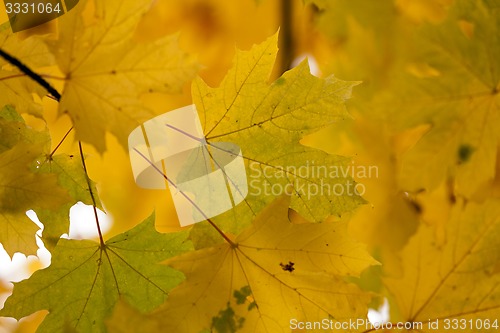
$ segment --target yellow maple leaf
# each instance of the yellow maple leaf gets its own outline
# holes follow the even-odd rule
[[[13,256],[15,252],[19,252],[27,254],[35,254],[38,249],[35,238],[35,233],[40,229],[23,213],[9,213],[1,211],[0,214],[0,227],[2,231],[0,235],[0,242],[9,255]]]
[[[212,88],[200,79],[195,80],[192,87],[193,95],[208,144],[214,148],[218,142],[231,142],[237,144],[241,149],[249,181],[249,195],[232,211],[222,214],[213,219],[226,231],[238,233],[253,216],[275,197],[290,190],[293,194],[290,206],[309,220],[319,222],[331,215],[339,215],[352,210],[364,202],[355,189],[349,167],[350,159],[342,156],[329,155],[322,151],[304,146],[299,142],[303,137],[328,125],[350,117],[345,108],[345,102],[351,95],[352,88],[359,82],[343,81],[332,75],[323,79],[313,76],[306,61],[289,71],[269,85],[268,80],[276,59],[278,33],[254,47],[249,51],[237,51],[233,66],[218,88]]]
[[[74,124],[77,139],[90,143],[102,153],[105,149],[105,132],[110,131],[126,148],[129,132],[146,120],[153,117],[153,113],[142,105],[139,99],[140,94],[151,92],[171,92],[178,91],[186,81],[193,77],[197,67],[192,58],[178,48],[176,35],[144,43],[134,42],[133,37],[136,27],[142,16],[148,10],[151,0],[131,1],[97,1],[91,18],[84,16],[85,10],[93,10],[91,1],[82,1],[71,11],[60,18],[60,29],[58,41],[48,43],[64,76],[65,83],[59,107],[60,114],[68,113]]]
[[[423,125],[429,125],[429,129],[414,146],[404,154],[401,163],[400,181],[403,188],[413,191],[422,189],[433,190],[448,178],[457,178],[457,192],[471,198],[480,186],[494,178],[496,155],[500,140],[498,128],[500,127],[499,107],[500,103],[500,68],[498,60],[500,53],[498,33],[500,22],[498,3],[485,1],[456,1],[455,6],[451,8],[447,18],[441,25],[424,27],[415,38],[418,50],[413,58],[413,65],[420,69],[419,75],[408,75],[401,78],[400,87],[392,90],[383,105],[394,111],[390,113],[390,119],[396,129],[414,128]]]
[[[453,330],[461,332],[469,332],[492,331],[483,324],[488,320],[492,324],[497,321],[500,307],[500,275],[498,270],[500,261],[500,203],[494,199],[481,204],[469,203],[455,205],[450,221],[446,227],[446,242],[442,245],[437,242],[433,228],[422,225],[419,231],[411,240],[401,255],[403,270],[402,275],[384,278],[384,283],[394,297],[393,312],[400,314],[400,318],[392,319],[423,323],[423,328],[419,332],[435,331],[428,323],[439,321],[439,331],[445,330],[447,323],[453,325],[455,319],[459,325]]]
[[[34,115],[40,117],[42,113],[42,107],[33,99],[33,92],[41,96],[45,93],[44,89],[13,66],[9,64],[0,56],[0,108],[7,104],[14,104],[20,113],[29,113]],[[48,66],[53,63],[54,59],[42,41],[33,37],[22,40],[15,34],[10,33],[10,28],[8,22],[0,25],[0,49],[16,55],[16,58],[25,65],[32,67]]]
[[[328,318],[339,321],[366,316],[366,305],[370,297],[355,285],[344,280],[345,276],[358,276],[365,268],[376,263],[365,251],[363,246],[348,238],[344,223],[334,222],[293,224],[288,218],[289,197],[280,197],[264,209],[251,226],[229,242],[180,256],[167,262],[171,266],[180,270],[186,274],[186,281],[171,292],[166,304],[152,315],[152,319],[159,320],[165,330],[179,332],[197,332],[212,325],[220,330],[222,326],[232,325],[244,332],[284,332],[289,330],[289,323],[292,318],[300,320],[317,320]]]

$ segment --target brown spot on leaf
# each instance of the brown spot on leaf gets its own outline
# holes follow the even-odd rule
[[[288,264],[279,263],[281,264],[279,264],[281,268],[285,271],[292,272],[295,270],[294,265],[294,263],[290,261],[289,260]]]

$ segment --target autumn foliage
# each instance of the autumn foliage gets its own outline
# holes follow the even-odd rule
[[[498,332],[500,321],[500,0],[355,0],[257,1],[81,0],[72,10],[46,25],[13,34],[8,22],[0,26],[0,243],[7,254],[37,255],[37,226],[25,213],[32,209],[44,226],[40,238],[51,253],[51,264],[10,288],[9,281],[0,281],[0,295],[9,294],[0,316],[18,319],[33,315],[17,327],[16,332],[220,332],[367,332],[376,331],[441,332]],[[250,192],[243,202],[224,213],[189,227],[180,228],[169,190],[143,190],[135,184],[129,160],[128,134],[142,123],[168,111],[191,103],[196,105],[209,149],[217,149],[217,143],[232,142],[242,149]],[[80,201],[91,206],[96,216],[87,223],[96,227],[96,239],[68,239],[71,207]],[[368,323],[368,309],[379,309],[384,303],[390,310],[384,327]],[[98,215],[100,209],[114,220],[110,232],[102,232]],[[365,325],[343,325],[354,321]]]

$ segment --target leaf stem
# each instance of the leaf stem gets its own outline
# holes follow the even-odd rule
[[[97,211],[96,202],[92,189],[90,180],[86,166],[85,160],[82,147],[81,141],[79,141],[79,150],[81,159],[85,174],[88,187],[91,198],[92,199],[93,207],[94,214],[100,242],[101,248],[105,248],[105,245],[100,225]]]
[[[51,159],[55,153],[62,144],[73,129],[73,126],[72,126],[63,137],[58,144],[49,155],[48,158]]]

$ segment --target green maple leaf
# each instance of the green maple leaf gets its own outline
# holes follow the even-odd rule
[[[46,246],[50,249],[56,244],[62,234],[69,232],[69,210],[76,203],[80,201],[87,204],[92,204],[88,188],[87,179],[79,158],[64,154],[52,156],[48,153],[50,146],[50,137],[47,129],[37,131],[27,126],[23,118],[10,106],[5,106],[0,112],[0,131],[3,135],[0,141],[0,177],[2,184],[0,188],[1,207],[3,215],[1,224],[5,226],[5,231],[0,238],[9,253],[19,251],[29,255],[36,252],[37,247],[35,243],[34,231],[39,230],[25,215],[26,210],[34,209],[44,226],[43,237]],[[93,193],[97,193],[96,187],[92,185]],[[102,208],[98,198],[97,207]],[[13,246],[8,244],[18,244]]]
[[[36,171],[37,160],[43,153],[47,147],[49,142],[47,130],[38,132],[26,126],[25,122],[12,107],[6,106],[0,110],[0,131],[3,135],[0,139],[0,226],[3,230],[0,234],[0,241],[9,254],[20,252],[27,254],[35,254],[38,248],[35,241],[35,232],[39,229],[26,215],[26,211],[30,209],[40,209],[53,210],[66,203],[69,199],[68,193],[58,186],[55,174],[41,174]]]
[[[280,197],[262,211],[250,227],[237,236],[232,243],[227,243],[185,254],[167,261],[169,265],[186,273],[186,281],[172,291],[164,306],[152,314],[150,319],[159,322],[161,327],[170,332],[199,332],[210,327],[216,332],[284,332],[289,331],[290,318],[313,320],[328,318],[339,321],[365,316],[370,296],[354,285],[344,280],[346,276],[358,276],[365,268],[377,263],[367,254],[363,246],[348,238],[345,223],[333,222],[295,224],[288,220],[290,197]]]
[[[11,256],[15,252],[22,252],[26,254],[34,254],[38,248],[35,241],[35,233],[39,228],[27,218],[26,211],[34,207],[43,208],[54,208],[66,200],[66,193],[57,188],[56,180],[53,175],[37,175],[30,171],[28,167],[39,154],[39,151],[33,150],[34,147],[26,144],[20,144],[9,150],[0,154],[0,226],[2,230],[0,241]]]
[[[345,108],[344,101],[350,97],[352,87],[358,83],[342,81],[332,76],[321,79],[310,74],[306,61],[269,84],[268,79],[273,67],[277,51],[277,34],[263,43],[255,46],[249,51],[237,51],[233,66],[218,88],[210,88],[200,78],[194,82],[192,88],[193,98],[198,110],[207,141],[215,150],[217,142],[229,142],[237,144],[241,149],[247,170],[249,193],[246,199],[234,209],[214,219],[227,231],[237,233],[264,207],[280,194],[286,193],[287,188],[293,192],[291,207],[309,220],[322,222],[328,215],[338,215],[352,210],[365,201],[355,192],[347,193],[350,185],[352,190],[355,184],[349,175],[330,175],[331,169],[346,170],[350,162],[348,158],[333,155],[299,144],[303,137],[337,121],[350,117]],[[282,191],[268,191],[273,186]],[[288,166],[288,171],[282,171]]]
[[[69,216],[70,208],[79,201],[88,205],[94,205],[88,188],[87,177],[84,171],[80,157],[64,154],[52,156],[47,156],[40,166],[38,172],[43,174],[47,173],[57,175],[58,186],[68,191],[70,198],[67,203],[61,205],[56,209],[49,210],[47,209],[36,209],[37,216],[44,225],[42,237],[46,246],[50,251],[57,243],[61,235],[69,232]],[[102,210],[103,208],[98,196],[96,194],[96,207]],[[92,193],[98,193],[94,183],[91,180]]]
[[[42,131],[37,131],[27,126],[23,118],[19,114],[17,110],[11,105],[5,105],[0,110],[0,133],[2,134],[0,140],[0,154],[10,149],[11,149],[19,143],[28,144],[32,146],[37,146],[35,150],[39,151],[48,149],[50,145],[50,137],[48,132],[46,129]]]
[[[48,310],[49,313],[39,328],[38,332],[63,332],[67,326],[79,332],[105,332],[104,319],[110,315],[120,296],[140,311],[150,311],[162,304],[170,290],[183,279],[182,274],[174,269],[156,264],[161,261],[184,252],[191,248],[184,232],[173,234],[159,234],[154,229],[154,214],[142,223],[130,231],[112,238],[103,245],[90,241],[60,240],[54,251],[51,266],[36,273],[28,280],[15,284],[14,293],[7,301],[4,309],[0,311],[1,316],[21,318],[39,310]]]
[[[26,210],[33,208],[44,225],[43,238],[48,248],[52,248],[57,242],[62,234],[69,231],[69,209],[76,203],[80,201],[88,204],[92,204],[88,190],[87,180],[79,158],[74,158],[67,155],[61,155],[51,156],[48,152],[50,145],[50,137],[47,129],[37,131],[27,126],[22,117],[10,106],[5,106],[0,112],[0,130],[3,135],[0,141],[0,194],[2,214],[2,225],[6,227],[0,239],[7,251],[11,254],[18,251],[28,254],[36,253],[37,248],[34,233],[38,229],[25,215]],[[102,208],[98,199],[97,200],[98,207]],[[95,185],[92,192],[97,193]]]

